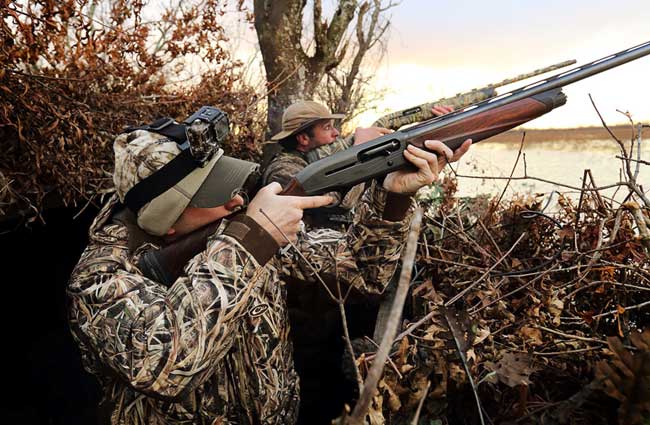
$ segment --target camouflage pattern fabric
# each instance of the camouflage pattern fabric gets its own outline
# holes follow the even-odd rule
[[[310,270],[294,252],[279,253],[265,265],[257,264],[256,259],[234,239],[222,234],[227,219],[209,240],[206,249],[187,263],[184,274],[169,288],[143,276],[137,266],[142,250],[152,248],[149,243],[130,252],[128,228],[110,218],[119,203],[114,195],[94,221],[90,231],[90,242],[72,274],[68,289],[71,330],[80,347],[86,369],[98,377],[104,390],[105,404],[111,406],[111,424],[253,424],[290,424],[296,421],[299,393],[298,378],[294,370],[286,304],[286,291],[281,276],[314,280]],[[410,220],[410,213],[400,223],[381,220],[387,191],[373,186],[366,192],[354,215],[354,223],[345,234],[328,229],[300,235],[297,245],[324,278],[331,275],[365,293],[381,293],[395,270]]]
[[[461,109],[472,104],[496,96],[496,91],[491,87],[487,87],[480,89],[475,89],[466,93],[462,93],[450,98],[443,98],[433,102],[426,103],[410,108],[385,115],[373,123],[373,126],[383,127],[388,129],[397,130],[406,125],[418,123],[435,117],[431,110],[435,106],[448,106],[452,107],[456,110]]]
[[[305,155],[297,150],[286,150],[282,149],[271,161],[263,172],[263,186],[277,181],[281,186],[285,187],[294,176],[309,164]]]
[[[354,145],[354,139],[353,135],[345,138],[338,137],[333,143],[321,146],[306,153],[305,157],[308,163],[312,163],[318,160],[322,159],[340,151],[347,149]]]

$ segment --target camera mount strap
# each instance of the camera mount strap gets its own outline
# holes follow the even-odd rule
[[[171,118],[166,117],[158,119],[151,124],[126,128],[123,132],[128,133],[138,130],[144,130],[160,134],[171,139],[180,145],[184,144],[187,140],[186,129],[186,124],[178,124]]]
[[[174,186],[199,166],[193,158],[188,150],[184,150],[174,158],[154,173],[139,182],[128,191],[125,196],[124,203],[130,210],[136,214],[142,207]]]

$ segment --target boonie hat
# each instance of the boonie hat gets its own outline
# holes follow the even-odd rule
[[[284,113],[282,119],[282,131],[273,136],[270,140],[281,140],[293,135],[308,127],[317,121],[325,119],[335,119],[344,118],[345,114],[333,114],[326,106],[314,101],[302,100],[294,103],[287,108]]]
[[[198,166],[174,185],[135,211],[138,226],[148,233],[158,236],[165,235],[187,207],[209,208],[223,205],[244,189],[248,179],[259,168],[258,164],[241,160],[223,155],[223,150],[219,149],[204,167]],[[126,195],[135,185],[153,174],[180,154],[181,150],[176,142],[162,135],[143,130],[136,130],[129,133],[120,134],[114,141],[115,165],[113,179],[120,201],[124,203]]]

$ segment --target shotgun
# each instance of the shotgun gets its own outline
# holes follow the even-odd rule
[[[409,143],[422,148],[425,140],[440,140],[453,150],[457,149],[466,139],[471,138],[476,143],[525,123],[549,112],[566,103],[566,97],[560,89],[565,86],[650,54],[650,41],[514,90],[474,104],[467,107],[384,136],[339,152],[310,164],[298,173],[281,192],[285,195],[310,196],[345,189],[359,183],[382,176],[411,164],[403,157],[403,152]],[[217,228],[220,223],[214,222],[158,250],[150,250],[142,255],[139,265],[144,275],[169,286],[182,274],[185,264],[194,256],[206,248],[207,239]]]

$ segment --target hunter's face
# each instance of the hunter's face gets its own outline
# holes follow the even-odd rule
[[[313,137],[309,137],[310,141],[308,148],[310,150],[326,145],[333,143],[335,141],[339,134],[338,130],[334,126],[334,120],[324,120],[317,123],[313,126]]]

